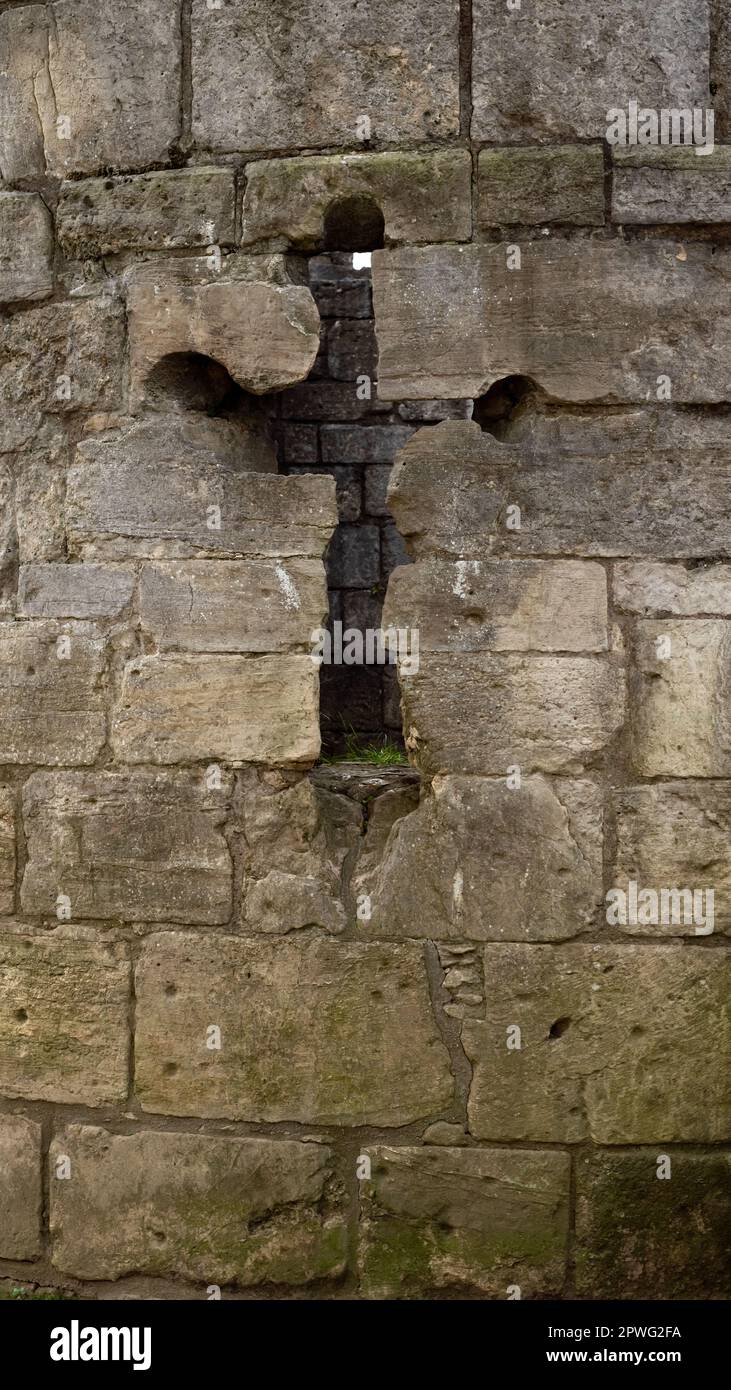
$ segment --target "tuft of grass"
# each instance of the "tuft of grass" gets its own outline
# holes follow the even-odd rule
[[[346,733],[344,750],[341,754],[327,756],[321,759],[323,764],[330,765],[342,762],[362,762],[377,766],[408,765],[406,753],[386,734],[379,743],[362,739],[352,727]]]

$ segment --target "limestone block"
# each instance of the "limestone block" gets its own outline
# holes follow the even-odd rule
[[[29,562],[63,560],[65,552],[64,501],[68,448],[64,429],[58,420],[48,418],[24,448],[13,451],[14,493],[14,527],[17,553],[15,557],[22,567]]]
[[[342,1274],[346,1259],[347,1233],[330,1149],[318,1143],[146,1131],[121,1136],[89,1125],[70,1125],[55,1138],[51,1147],[51,1230],[55,1268],[80,1278],[113,1280],[131,1274],[176,1277],[249,1287],[264,1283],[303,1285]],[[71,1180],[54,1180],[54,1163],[62,1153],[71,1159]]]
[[[14,911],[15,897],[16,844],[15,799],[13,788],[6,786],[0,786],[0,915],[10,914]]]
[[[256,394],[280,390],[304,379],[313,365],[319,348],[320,318],[310,291],[303,284],[277,284],[268,278],[266,258],[260,256],[259,278],[240,279],[222,270],[218,278],[205,262],[197,283],[195,262],[188,273],[182,262],[156,262],[129,273],[128,298],[131,387],[133,401],[141,401],[149,388],[148,379],[156,366],[167,358],[187,354],[199,354],[221,365],[239,385]]]
[[[335,883],[339,883],[346,856],[359,844],[362,826],[361,809],[347,798],[315,784],[312,776],[248,769],[237,775],[241,786],[244,844],[244,868],[247,878],[262,879],[273,870],[301,878],[319,878],[325,872]],[[315,776],[320,777],[324,769],[319,767]]]
[[[77,258],[108,255],[127,249],[150,250],[233,244],[234,238],[235,208],[235,179],[233,170],[201,167],[116,177],[67,181],[62,185],[57,215],[59,241],[66,255]]]
[[[238,0],[213,10],[205,0],[192,0],[193,137],[201,145],[219,150],[263,150],[357,144],[365,138],[377,142],[414,144],[455,135],[459,132],[459,11],[456,0],[436,0],[426,8],[403,0],[372,0],[367,9],[330,0],[289,0],[274,11],[265,0]]]
[[[563,1285],[568,1229],[569,1160],[565,1153],[456,1148],[388,1148],[367,1149],[372,1165],[372,1178],[360,1184],[359,1268],[361,1293],[370,1298],[427,1298],[432,1291],[444,1289],[477,1291],[492,1298],[506,1298],[508,1285],[519,1284],[523,1298],[557,1295]]]
[[[621,727],[624,716],[623,674],[620,665],[595,657],[495,654],[478,651],[462,653],[458,666],[450,653],[431,653],[414,675],[399,670],[407,741],[424,773],[506,774],[509,767],[517,763],[526,772],[575,772],[597,764]]]
[[[623,611],[641,616],[648,616],[665,613],[682,617],[708,614],[731,618],[731,565],[721,563],[690,569],[681,564],[633,563],[628,561],[614,564],[612,589],[614,605]]]
[[[104,687],[106,643],[99,631],[90,623],[62,623],[41,620],[24,623],[0,623],[0,762],[78,765],[93,762],[104,742],[106,734]]]
[[[223,834],[230,788],[207,790],[204,774],[138,771],[131,773],[35,773],[25,785],[23,806],[28,855],[21,896],[24,913],[53,916],[58,893],[68,895],[72,919],[117,918],[122,920],[211,924],[227,922],[231,910],[232,870],[230,855]]]
[[[42,176],[46,173],[44,132],[52,127],[55,117],[53,93],[48,72],[48,32],[46,7],[41,5],[24,6],[2,11],[0,21],[0,177],[10,182]]]
[[[453,1084],[447,1055],[431,1011],[422,947],[415,944],[377,944],[348,942],[317,936],[269,940],[167,933],[146,940],[137,974],[136,1085],[143,1109],[162,1113],[277,1122],[287,1120],[324,1124],[400,1126],[442,1110],[451,1100]],[[209,1027],[220,1028],[221,1048],[208,1050]]]
[[[234,471],[231,463],[247,464],[246,450],[227,421],[167,417],[139,422],[82,440],[69,473],[66,503],[66,519],[72,550],[85,558],[125,559],[135,556],[155,558],[267,556],[282,560],[285,570],[290,557],[321,557],[337,520],[334,483],[330,478],[270,476],[255,472]]]
[[[478,157],[478,223],[485,228],[513,224],[554,223],[590,226],[604,224],[604,167],[602,147],[598,145],[514,148],[483,150]]]
[[[470,1131],[476,1138],[571,1143],[590,1139],[599,1144],[653,1144],[667,1142],[719,1142],[730,1137],[731,1111],[727,1082],[731,1036],[727,1007],[731,971],[728,951],[683,948],[679,945],[587,945],[570,943],[559,948],[519,944],[498,944],[485,946],[485,1021],[466,1020],[462,1029],[463,1046],[474,1067],[468,1110]]]
[[[669,1178],[658,1180],[658,1155],[653,1149],[630,1153],[596,1153],[579,1157],[577,1164],[577,1206],[576,1281],[579,1298],[657,1300],[723,1299],[728,1285],[728,1243],[726,1237],[731,1199],[731,1154],[726,1150],[704,1153],[672,1152]]]
[[[134,570],[120,567],[89,564],[39,564],[22,564],[19,571],[17,611],[19,616],[34,618],[60,618],[93,619],[118,617],[131,601],[135,580]]]
[[[669,619],[638,621],[635,645],[631,728],[633,766],[640,776],[719,777],[731,775],[731,719],[728,708],[728,690],[731,677],[731,623],[722,619]]]
[[[149,631],[161,651],[176,649],[203,652],[280,652],[298,648],[311,650],[311,633],[321,625],[327,613],[327,592],[324,566],[320,560],[294,558],[276,562],[271,560],[228,561],[192,560],[145,566],[141,574],[140,609],[143,628]]]
[[[728,931],[731,925],[731,784],[715,781],[705,782],[684,781],[618,789],[612,794],[617,826],[617,846],[614,873],[614,885],[626,892],[629,881],[635,881],[640,889],[713,890],[713,930]],[[676,923],[636,924],[629,922],[620,928],[628,934],[668,936],[696,935],[697,920],[691,920],[690,901],[679,900]],[[705,894],[697,903],[704,916],[707,903]]]
[[[130,968],[125,945],[66,939],[56,935],[25,936],[3,933],[0,938],[0,1092],[7,1097],[91,1106],[126,1099],[128,1087],[128,1022]]]
[[[589,0],[578,0],[568,10],[561,0],[543,0],[518,10],[486,0],[475,0],[473,15],[473,139],[522,143],[532,140],[554,144],[562,139],[603,138],[607,125],[607,111],[637,97],[646,108],[709,106],[709,8],[705,0],[691,7],[679,0],[664,5],[661,12],[648,11],[636,0],[618,0],[606,11]]]
[[[731,452],[725,419],[702,412],[634,412],[529,418],[521,430],[502,443],[471,421],[449,421],[418,431],[401,452],[392,475],[388,499],[398,527],[416,557],[435,554],[482,561],[487,555],[556,555],[631,556],[659,558],[712,557],[731,553],[726,517],[731,506]],[[698,571],[693,587],[703,582]]]
[[[357,923],[359,934],[378,938],[422,936],[438,940],[505,940],[540,941],[565,939],[592,925],[602,900],[602,822],[599,790],[590,782],[525,777],[518,789],[482,777],[437,777],[416,810],[397,820],[384,847],[370,844],[370,826],[352,888],[356,896],[366,893],[371,897],[371,920]]]
[[[468,241],[471,233],[471,161],[467,150],[445,150],[427,154],[404,151],[342,156],[304,157],[256,162],[247,166],[242,243],[248,245],[264,242],[307,250],[319,249],[324,243],[324,221],[328,208],[342,198],[368,198],[376,202],[384,217],[386,242]]]
[[[35,193],[0,192],[0,303],[43,299],[53,292],[53,232],[50,212],[40,196]]]
[[[716,146],[711,153],[699,156],[694,147],[613,147],[612,220],[617,223],[640,224],[726,223],[731,221],[731,146]]]
[[[273,870],[262,878],[251,884],[246,897],[246,923],[254,929],[266,933],[282,934],[294,930],[317,927],[334,934],[341,932],[346,924],[345,910],[342,904],[319,878],[302,877]]]
[[[379,355],[379,397],[383,400],[478,397],[498,379],[519,373],[532,379],[551,396],[568,401],[646,402],[658,400],[658,377],[669,377],[673,401],[691,402],[726,400],[731,364],[731,330],[725,302],[718,294],[718,277],[727,273],[728,251],[697,241],[682,247],[669,241],[571,241],[556,238],[525,243],[519,267],[509,244],[390,249],[373,253],[373,285]]]
[[[500,651],[587,652],[607,649],[607,612],[606,577],[601,565],[571,561],[498,560],[450,561],[431,559],[396,570],[390,579],[382,625],[418,630],[420,651]]]
[[[134,763],[174,763],[216,758],[230,764],[258,762],[293,766],[315,762],[320,751],[318,667],[308,655],[235,656],[231,655],[170,655],[138,657],[125,666],[120,697],[113,716],[112,743],[119,760]]]
[[[34,1260],[40,1255],[41,1212],[42,1206],[41,1173],[41,1126],[19,1115],[3,1115],[0,1119],[0,1256],[4,1259]]]

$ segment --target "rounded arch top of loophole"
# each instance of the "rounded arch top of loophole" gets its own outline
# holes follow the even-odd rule
[[[224,366],[213,358],[194,352],[178,352],[164,355],[150,371],[145,382],[145,392],[148,402],[154,406],[187,411],[197,411],[210,414],[219,413],[239,389]]]
[[[324,219],[324,246],[326,251],[357,252],[366,252],[384,248],[385,226],[383,213],[375,199],[368,194],[354,194],[335,199],[327,208]]]
[[[544,397],[540,387],[531,378],[516,374],[500,378],[481,396],[474,401],[472,419],[478,423],[483,431],[491,434],[499,440],[504,440],[519,432],[522,418],[527,413],[535,410]]]

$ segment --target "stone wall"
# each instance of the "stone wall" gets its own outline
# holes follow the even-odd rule
[[[731,179],[731,39],[720,7],[682,0],[668,5],[432,0],[173,0],[0,2],[0,1281],[69,1290],[85,1298],[727,1298],[731,1186],[729,946],[731,919],[731,336],[727,303]],[[311,634],[327,617],[328,583],[352,612],[392,569],[349,571],[354,554],[375,555],[373,528],[405,543],[411,562],[390,572],[383,622],[419,632],[420,663],[398,671],[407,767],[320,766],[320,674],[346,710],[355,690],[311,661]],[[716,106],[716,150],[608,146],[605,112],[636,97],[644,107]],[[332,230],[354,206],[383,215],[383,247],[373,252],[374,357],[363,290]],[[629,887],[715,893],[715,919],[653,920],[650,898],[623,915],[607,911]],[[359,375],[376,378],[365,416],[356,388]]]

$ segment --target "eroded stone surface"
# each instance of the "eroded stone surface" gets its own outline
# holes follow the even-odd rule
[[[686,950],[681,946],[617,945],[599,946],[570,943],[560,948],[518,944],[485,946],[485,1021],[467,1020],[462,1029],[463,1046],[474,1067],[468,1108],[470,1132],[477,1138],[572,1143],[589,1138],[599,1144],[724,1141],[731,1132],[731,1112],[726,1078],[731,1037],[727,1006],[731,967],[728,950]],[[520,1029],[520,1049],[516,1045],[515,1026]]]
[[[42,1192],[41,1187],[41,1126],[20,1115],[5,1115],[0,1118],[0,1257],[7,1259],[33,1260],[40,1254]]]
[[[227,922],[231,910],[232,868],[229,852],[222,832],[230,790],[224,781],[221,790],[207,790],[204,774],[156,773],[141,771],[132,773],[34,774],[24,788],[24,820],[28,852],[21,897],[24,912],[52,916],[59,892],[69,896],[72,920],[92,918],[210,924]]]
[[[319,560],[291,559],[280,561],[219,561],[199,560],[145,566],[141,574],[140,605],[142,624],[153,636],[160,650],[178,649],[203,652],[275,652],[312,647],[311,635],[327,615],[327,597],[324,565]]]
[[[296,1120],[306,1123],[403,1125],[448,1106],[453,1091],[448,1056],[431,1012],[422,946],[411,944],[364,944],[314,937],[270,941],[217,936],[215,940],[178,933],[167,933],[147,940],[137,972],[136,1085],[143,1109],[162,1113],[273,1121]],[[221,1029],[221,1050],[209,1050],[205,1042],[210,1025]]]
[[[39,194],[0,192],[0,303],[42,299],[53,291],[53,240],[51,216]]]
[[[731,624],[723,619],[670,619],[638,621],[634,654],[632,729],[633,766],[640,776],[719,777],[731,774],[731,721],[728,711],[728,690],[731,677]]]
[[[0,624],[0,761],[7,763],[38,763],[48,765],[93,763],[106,737],[104,676],[107,653],[105,639],[91,623],[61,623],[41,620],[32,622]]]
[[[347,1243],[345,1222],[339,1206],[340,1191],[333,1174],[333,1151],[318,1143],[145,1131],[125,1136],[87,1125],[69,1125],[51,1145],[51,1225],[54,1267],[79,1278],[116,1279],[129,1274],[177,1276],[200,1281],[249,1286],[265,1283],[301,1285],[338,1276],[344,1268]],[[71,1159],[71,1181],[54,1180],[54,1164],[62,1153]],[[114,1224],[109,1221],[110,1206],[115,1212]]]
[[[612,586],[614,605],[626,612],[644,616],[666,613],[678,616],[710,614],[731,617],[731,566],[720,563],[697,568],[687,568],[681,564],[643,563],[624,562],[614,565]]]
[[[66,939],[57,935],[29,936],[0,934],[0,1092],[6,1096],[68,1104],[96,1105],[125,1099],[127,1094],[129,1034],[128,1020],[130,969],[124,945]]]
[[[62,185],[57,216],[59,240],[66,254],[77,258],[106,255],[126,249],[157,250],[163,248],[226,245],[234,242],[235,204],[235,184],[233,170],[197,167],[183,170],[164,171],[119,177],[67,181]]]
[[[731,146],[718,146],[711,152],[698,156],[696,147],[630,147],[613,149],[612,220],[619,223],[642,224],[724,223],[731,220]]]
[[[13,913],[15,900],[16,836],[15,805],[15,796],[12,787],[0,786],[0,914],[4,915]]]
[[[136,576],[133,570],[114,566],[40,563],[21,565],[19,576],[17,614],[24,617],[93,619],[118,617],[131,601]]]
[[[581,225],[602,225],[604,221],[604,166],[601,145],[591,146],[576,146],[495,149],[482,151],[478,158],[479,201],[478,220],[482,228],[512,224],[555,223]]]
[[[424,1298],[437,1289],[474,1290],[496,1298],[505,1297],[508,1285],[519,1285],[523,1297],[558,1295],[563,1282],[568,1226],[569,1159],[561,1153],[455,1148],[377,1148],[368,1151],[372,1164],[372,1178],[360,1184],[362,1214],[359,1230],[359,1268],[361,1293],[372,1298]]]

